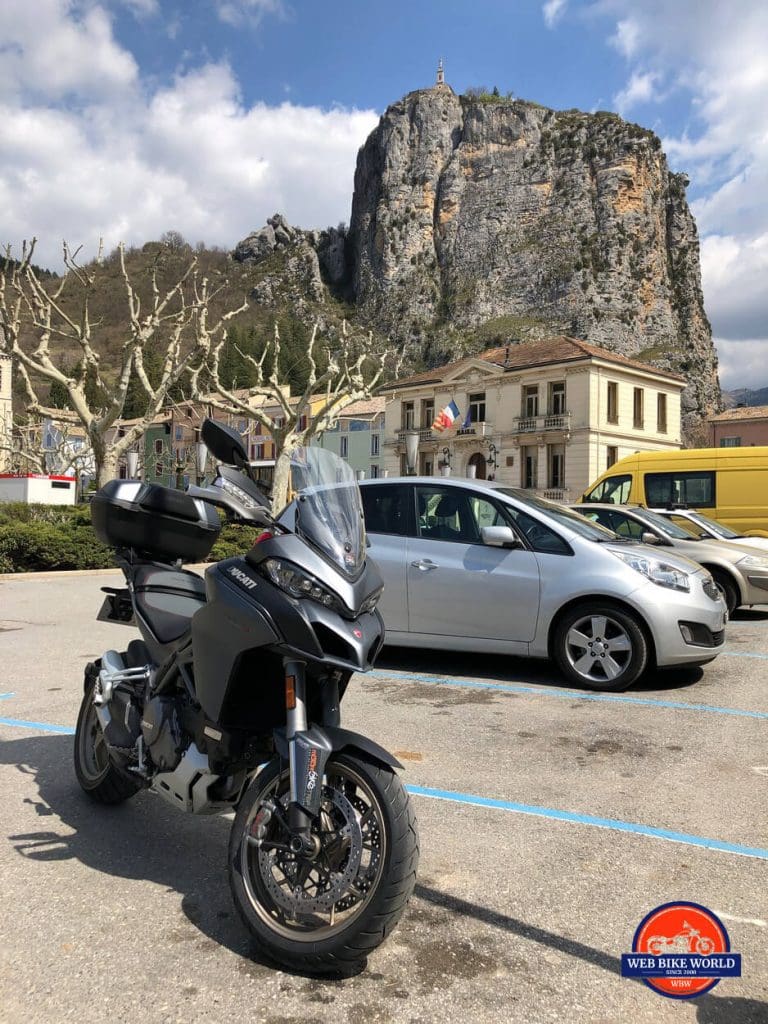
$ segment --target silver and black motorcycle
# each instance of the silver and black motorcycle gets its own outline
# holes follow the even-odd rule
[[[180,810],[198,814],[236,810],[229,843],[229,876],[233,899],[260,952],[278,964],[303,971],[350,973],[358,968],[398,922],[414,886],[418,859],[417,824],[394,757],[372,740],[340,727],[340,704],[352,673],[370,668],[382,644],[385,630],[376,607],[383,581],[367,554],[360,491],[347,463],[319,448],[300,448],[292,458],[294,501],[278,523],[267,513],[265,498],[250,475],[241,436],[223,425],[207,419],[201,437],[220,465],[213,485],[183,492],[136,481],[111,481],[92,498],[92,520],[98,537],[115,548],[127,587],[108,589],[99,619],[136,625],[141,635],[120,652],[110,650],[87,668],[75,740],[75,769],[81,787],[97,802],[115,804],[146,788]],[[204,560],[221,530],[216,505],[239,521],[265,526],[252,550],[210,566],[203,577],[182,568],[183,562]]]

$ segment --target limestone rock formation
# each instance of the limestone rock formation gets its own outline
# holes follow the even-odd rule
[[[717,361],[701,293],[698,234],[685,197],[686,176],[670,172],[658,136],[611,113],[558,112],[521,100],[457,96],[445,85],[413,92],[389,107],[359,153],[347,250],[353,291],[361,316],[395,337],[419,339],[432,361],[496,341],[523,340],[561,332],[683,373],[691,380],[682,400],[689,419],[720,407]]]

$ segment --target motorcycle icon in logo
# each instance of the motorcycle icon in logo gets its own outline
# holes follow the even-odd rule
[[[702,935],[700,930],[696,929],[686,921],[683,921],[682,929],[676,934],[671,937],[660,935],[652,935],[647,941],[646,948],[648,953],[658,957],[663,954],[682,953],[694,953],[704,956],[712,954],[715,949],[715,943],[711,938]]]

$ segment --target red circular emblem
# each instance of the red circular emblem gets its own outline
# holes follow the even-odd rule
[[[633,953],[667,958],[682,954],[694,954],[704,958],[730,952],[730,943],[727,931],[716,915],[703,906],[688,902],[675,902],[661,905],[647,915],[640,923],[633,939]],[[644,978],[647,985],[661,994],[673,998],[691,998],[707,992],[719,982],[720,978],[680,976],[676,977]]]

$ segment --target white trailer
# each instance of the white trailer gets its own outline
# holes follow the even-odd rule
[[[0,501],[9,502],[21,502],[31,504],[60,505],[75,505],[77,498],[77,478],[73,476],[26,474],[0,474]]]

